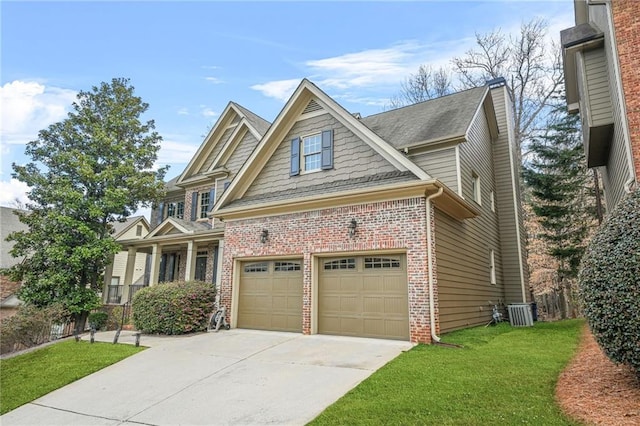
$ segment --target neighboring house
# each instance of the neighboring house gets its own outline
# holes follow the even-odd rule
[[[153,213],[157,226],[143,239],[121,243],[134,251],[151,253],[150,283],[194,278],[217,283],[222,305],[226,307],[233,327],[398,339],[430,343],[439,333],[490,322],[493,304],[528,303],[529,297],[516,157],[510,101],[503,78],[488,85],[364,118],[349,112],[308,80],[303,80],[272,125],[236,104],[229,104],[183,173],[167,184],[168,197]]]
[[[570,113],[581,113],[585,151],[589,167],[599,167],[602,174],[605,194],[608,208],[613,208],[636,183],[640,173],[640,5],[637,0],[574,0],[576,26],[562,31],[561,36],[563,51],[567,101]]]
[[[105,279],[103,295],[103,303],[110,304],[118,304],[125,303],[131,300],[136,291],[143,287],[148,280],[145,280],[145,275],[147,271],[148,255],[142,252],[137,252],[135,250],[121,251],[114,256],[114,260],[112,264],[105,269]],[[114,230],[113,238],[117,241],[124,240],[138,240],[143,238],[149,233],[150,225],[146,218],[142,216],[128,217],[125,222],[116,222],[113,224]]]
[[[21,210],[5,207],[0,207],[0,269],[8,268],[20,262],[23,259],[11,257],[10,251],[14,244],[5,240],[12,232],[27,230],[28,226],[19,221],[18,216],[14,213]],[[20,283],[12,281],[6,275],[0,275],[0,320],[13,315],[17,310],[18,306],[22,303],[15,294],[20,287]]]

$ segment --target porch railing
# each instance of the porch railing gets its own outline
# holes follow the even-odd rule
[[[107,303],[110,304],[120,304],[121,302],[123,290],[123,286],[119,285],[109,285]]]
[[[130,285],[129,288],[129,294],[128,301],[130,304],[133,299],[133,296],[141,289],[145,287],[147,287],[147,285],[141,284],[139,285]]]

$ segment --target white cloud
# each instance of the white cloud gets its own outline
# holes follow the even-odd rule
[[[172,138],[169,140],[162,140],[161,146],[156,163],[161,166],[167,164],[187,164],[191,159],[197,150],[198,146],[182,142]]]
[[[208,76],[210,77],[205,77],[205,80],[213,84],[220,84],[224,83],[224,81],[216,77]]]
[[[182,107],[178,109],[177,112],[178,115],[189,115],[189,112],[187,108],[186,107]]]
[[[291,95],[294,91],[296,87],[300,84],[300,79],[290,79],[288,80],[282,80],[274,81],[262,84],[258,84],[251,86],[251,88],[260,92],[265,96],[275,98],[282,101],[286,101]]]
[[[8,207],[17,207],[16,200],[23,205],[30,201],[29,200],[26,194],[29,188],[25,183],[12,178],[10,181],[0,181],[0,205]]]
[[[65,118],[67,112],[76,96],[76,91],[45,85],[38,82],[14,80],[0,87],[0,103],[3,107],[1,111],[0,122],[0,139],[3,144],[24,144],[37,137],[38,131],[53,123]]]
[[[202,116],[207,117],[215,117],[219,115],[220,114],[216,112],[210,108],[207,107],[203,107],[201,111]]]

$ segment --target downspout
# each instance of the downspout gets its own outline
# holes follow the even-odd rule
[[[429,195],[426,199],[426,210],[427,232],[427,255],[428,265],[429,301],[430,325],[431,338],[433,342],[438,343],[440,342],[440,338],[436,334],[435,306],[434,297],[434,288],[433,265],[432,261],[433,257],[432,252],[433,247],[431,235],[432,234],[431,217],[431,200],[443,194],[444,188],[440,187],[436,193]]]

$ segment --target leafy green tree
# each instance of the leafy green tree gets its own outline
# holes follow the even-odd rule
[[[540,136],[532,139],[530,146],[531,160],[524,166],[523,175],[530,197],[528,201],[542,229],[537,236],[546,242],[547,251],[557,262],[557,279],[561,289],[570,290],[577,276],[579,265],[587,243],[588,231],[594,220],[594,200],[590,177],[586,164],[581,138],[578,115],[570,115],[560,106],[550,115],[547,130]]]
[[[24,153],[32,160],[25,165],[13,165],[13,177],[30,186],[28,213],[19,214],[20,221],[28,225],[28,230],[12,233],[8,239],[16,242],[10,254],[25,260],[9,269],[10,277],[24,283],[17,295],[25,302],[41,308],[59,302],[83,324],[88,311],[100,304],[97,293],[101,288],[103,271],[119,248],[112,236],[112,224],[129,216],[141,206],[147,207],[163,195],[163,178],[166,168],[153,170],[162,138],[154,129],[154,121],[141,121],[141,116],[148,110],[148,105],[134,95],[134,88],[127,79],[114,79],[109,83],[102,83],[88,92],[80,91],[67,118],[39,132],[38,139],[28,143]]]

